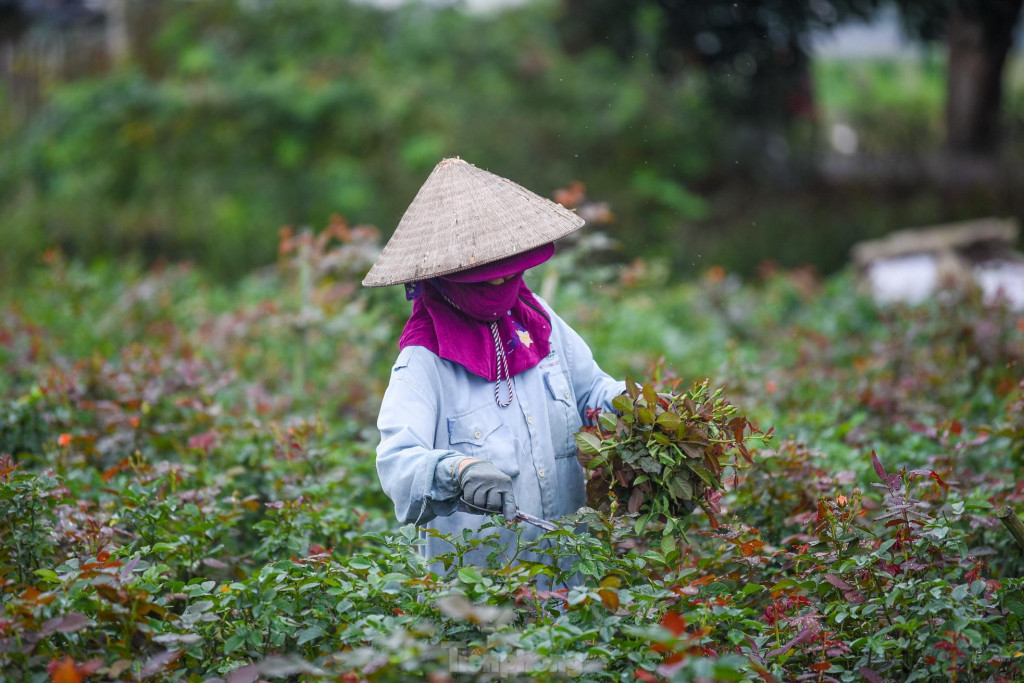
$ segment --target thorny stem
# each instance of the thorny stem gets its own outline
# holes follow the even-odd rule
[[[776,601],[772,601],[772,605],[776,607],[774,616],[775,618],[773,623],[774,631],[776,639],[776,645],[778,649],[782,646],[781,641],[780,631],[778,623],[779,621],[778,609],[776,603]]]
[[[826,636],[824,632],[821,635],[821,646],[822,662],[827,662],[828,660],[826,646]],[[824,670],[818,670],[818,683],[822,683],[824,679]]]
[[[879,599],[882,605],[883,611],[883,615],[888,623],[891,628],[893,624],[888,607],[886,604],[885,597],[881,586],[877,576],[874,572],[869,572],[875,586],[878,592]]]
[[[956,634],[953,634],[952,639],[952,647],[950,651],[951,661],[951,683],[956,683],[958,670],[956,662],[957,660],[956,656],[958,651],[956,643],[957,639]]]
[[[904,508],[902,515],[904,522],[904,527],[903,531],[904,537],[902,542],[905,563],[909,561],[909,551],[908,546],[911,539],[911,527],[908,513]],[[909,505],[910,498],[909,481],[906,477],[905,472],[901,472],[905,494],[904,499],[905,504]]]

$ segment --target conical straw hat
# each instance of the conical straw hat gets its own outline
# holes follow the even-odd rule
[[[506,258],[561,238],[581,228],[585,222],[573,212],[508,180],[478,168],[458,158],[449,158],[441,161],[423,184],[362,284],[368,287],[396,285],[445,275]]]

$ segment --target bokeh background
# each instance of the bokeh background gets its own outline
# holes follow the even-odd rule
[[[672,278],[689,278],[714,265],[747,276],[768,260],[787,268],[808,264],[826,276],[847,265],[852,244],[898,229],[987,216],[1020,217],[1024,212],[1024,64],[1019,57],[1021,0],[764,0],[756,2],[657,0],[476,0],[461,3],[321,0],[0,0],[0,281],[15,281],[51,247],[84,262],[133,258],[143,265],[186,260],[227,281],[275,260],[281,226],[323,228],[336,213],[352,224],[376,225],[386,238],[433,165],[443,157],[457,155],[550,197],[562,190],[597,206],[602,230],[619,245],[610,258],[625,262],[645,256],[663,264]]]

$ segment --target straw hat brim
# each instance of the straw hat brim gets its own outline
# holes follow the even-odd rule
[[[553,243],[548,243],[517,255],[469,269],[448,274],[444,278],[453,282],[470,283],[482,282],[493,279],[508,277],[528,270],[547,261],[554,255],[555,247]]]
[[[406,211],[397,228],[363,281],[363,285],[369,287],[396,285],[447,275],[504,259],[557,240],[583,227],[585,221],[573,212],[511,181],[476,167],[457,157],[440,161],[427,179]]]

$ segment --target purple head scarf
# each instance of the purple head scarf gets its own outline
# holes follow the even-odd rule
[[[507,378],[537,365],[549,353],[551,326],[548,316],[522,279],[523,271],[548,259],[553,254],[554,244],[548,244],[501,261],[454,274],[421,282],[407,289],[409,298],[413,299],[413,310],[399,341],[400,348],[413,345],[424,346],[440,357],[462,365],[470,372],[491,381],[498,381],[503,360],[507,365]],[[487,280],[508,278],[500,284],[491,284]],[[504,360],[498,354],[498,343],[504,352]]]

